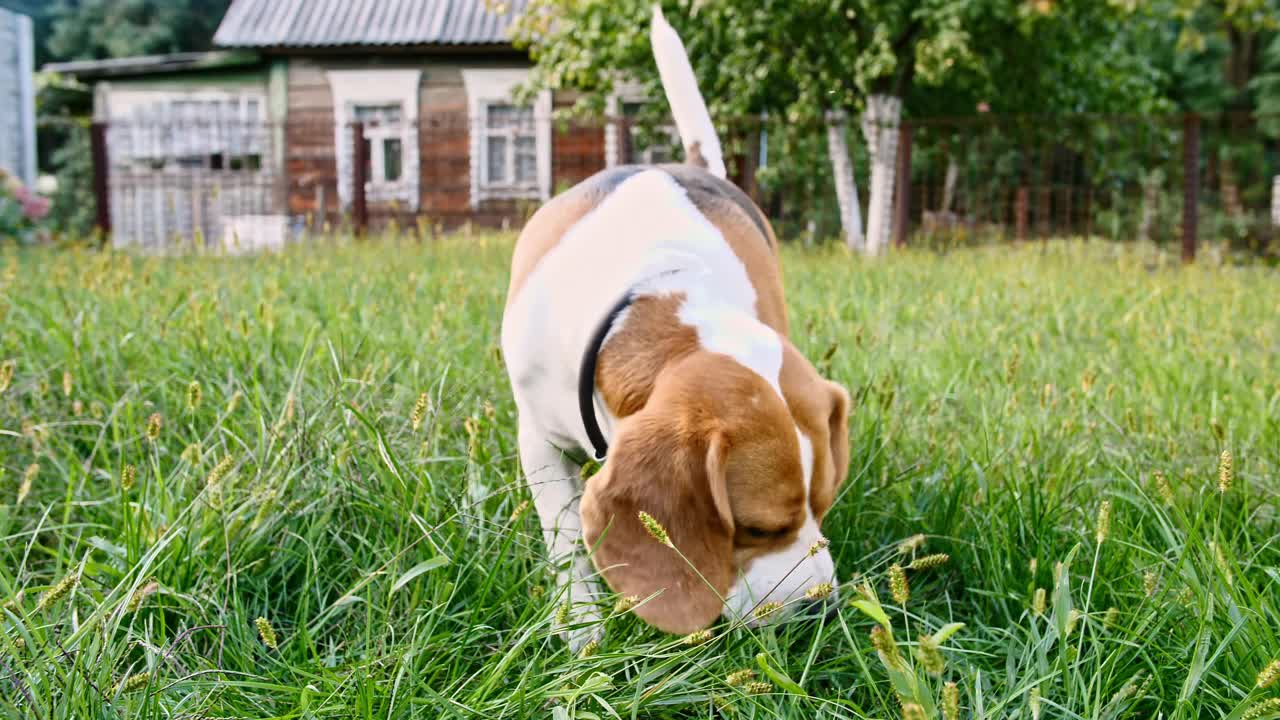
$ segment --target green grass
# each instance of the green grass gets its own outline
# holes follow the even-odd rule
[[[899,694],[931,716],[946,682],[956,682],[963,717],[1039,718],[1239,717],[1280,690],[1255,688],[1259,672],[1280,654],[1280,277],[1258,267],[1178,267],[1132,247],[1070,243],[932,254],[911,251],[866,264],[840,252],[784,253],[796,342],[853,396],[851,473],[825,526],[843,581],[843,607],[833,619],[781,621],[753,631],[716,626],[713,639],[695,646],[650,630],[628,615],[608,612],[606,639],[593,657],[575,658],[550,628],[559,602],[515,459],[513,408],[497,345],[509,243],[500,239],[335,245],[280,257],[151,259],[85,252],[0,252],[0,361],[13,360],[13,376],[0,398],[0,642],[0,716],[16,718],[319,717],[647,718],[714,717],[723,705],[739,717],[899,717]],[[924,533],[915,555],[949,553],[942,568],[905,571],[911,594],[903,608],[888,589],[889,566],[912,562],[899,544]],[[916,643],[952,622],[940,677],[927,674]],[[870,632],[880,611],[897,641],[897,659],[873,649]],[[727,674],[753,668],[760,695],[725,684]],[[1219,492],[1219,456],[1232,454],[1234,483]],[[79,583],[56,601],[41,595],[69,576]],[[1110,501],[1107,537],[1098,542],[1097,513]],[[273,628],[278,648],[259,638],[258,617]],[[428,399],[417,428],[410,416],[421,394]]]

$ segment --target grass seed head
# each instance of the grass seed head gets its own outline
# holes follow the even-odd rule
[[[729,686],[737,687],[746,684],[754,679],[756,675],[755,671],[750,669],[744,669],[733,672],[726,676],[725,681]]]
[[[899,554],[906,555],[913,553],[921,547],[926,542],[926,536],[923,534],[916,534],[907,538],[899,543],[897,550]]]
[[[193,412],[200,406],[202,399],[202,386],[198,380],[192,380],[187,387],[186,400],[188,410]]]
[[[429,407],[429,398],[428,394],[424,392],[419,395],[412,410],[410,418],[412,430],[416,432],[420,427],[425,417]]]
[[[782,603],[777,601],[768,601],[757,606],[753,612],[753,617],[757,620],[763,620],[773,615],[782,608]]]
[[[650,536],[659,542],[669,547],[673,547],[672,543],[666,530],[657,520],[646,512],[640,511],[638,515],[640,521]]]
[[[160,413],[154,413],[148,418],[145,432],[148,440],[154,443],[159,439],[162,428],[163,420]]]
[[[833,585],[829,582],[822,582],[807,589],[805,593],[806,600],[814,601],[821,600],[830,596],[833,591]]]
[[[1105,611],[1103,621],[1105,627],[1109,628],[1113,628],[1118,624],[1120,612],[1117,607],[1111,606]]]
[[[1068,636],[1072,635],[1078,623],[1082,616],[1080,610],[1073,608],[1068,613],[1064,634],[1064,636]]]
[[[755,681],[745,684],[744,691],[749,695],[758,695],[767,694],[773,691],[774,687],[771,683],[763,681]]]
[[[149,685],[151,678],[151,672],[141,672],[129,676],[121,680],[117,685],[115,689],[115,694],[126,694],[138,691],[144,689]]]
[[[1039,687],[1033,687],[1029,693],[1029,702],[1031,713],[1033,720],[1039,720],[1041,709],[1041,693]]]
[[[1218,489],[1221,494],[1227,493],[1230,489],[1233,482],[1233,459],[1229,450],[1224,449],[1220,456],[1218,476]]]
[[[882,663],[888,668],[901,668],[901,659],[897,645],[890,631],[886,630],[882,625],[876,624],[871,631],[871,644],[876,651]]]
[[[132,490],[136,483],[137,470],[135,466],[127,463],[121,471],[120,480],[121,489],[126,492]]]
[[[1144,592],[1147,597],[1153,597],[1158,588],[1158,576],[1153,570],[1148,570],[1144,572],[1143,582]]]
[[[685,636],[681,642],[686,645],[693,646],[705,643],[712,639],[713,635],[712,631],[708,629],[703,629]]]
[[[1033,598],[1032,607],[1032,613],[1036,616],[1040,616],[1044,614],[1046,610],[1046,588],[1036,588]]]
[[[34,482],[40,471],[40,465],[37,463],[32,463],[25,469],[16,499],[16,504],[21,505],[29,495]]]
[[[811,544],[807,552],[808,557],[814,557],[830,545],[828,538],[820,537]]]
[[[941,675],[945,667],[945,659],[936,641],[929,634],[923,634],[918,637],[918,643],[916,649],[916,656],[927,673],[936,677]]]
[[[597,654],[600,648],[600,643],[596,640],[591,640],[580,650],[578,656],[583,659],[591,657]]]
[[[1270,687],[1280,681],[1280,658],[1273,661],[1261,670],[1256,679],[1256,686],[1261,689],[1265,689]]]
[[[889,568],[889,578],[891,594],[895,602],[902,606],[906,605],[910,596],[908,583],[905,572],[901,566],[896,563]]]
[[[228,415],[233,414],[238,407],[239,403],[243,397],[243,393],[237,390],[232,395],[228,401],[225,413]]]
[[[225,477],[231,468],[234,461],[233,456],[228,455],[218,462],[210,472],[206,478],[206,487],[213,487],[219,484]]]
[[[940,567],[948,563],[950,559],[949,555],[945,553],[936,553],[915,559],[908,567],[913,570],[928,570]]]
[[[127,612],[135,612],[139,609],[146,598],[159,590],[159,584],[153,580],[136,589],[132,595],[127,606]]]
[[[1280,715],[1280,698],[1270,698],[1252,706],[1242,717],[1241,720],[1260,720],[1264,718]]]
[[[255,625],[259,636],[263,644],[271,650],[278,650],[278,639],[275,631],[269,622],[265,617],[258,617],[255,621]]]
[[[36,611],[41,612],[51,607],[71,592],[78,585],[80,578],[78,570],[66,576],[51,588],[41,595],[37,604]]]
[[[1167,505],[1173,505],[1175,500],[1174,494],[1166,476],[1161,470],[1155,470],[1152,475],[1152,479],[1156,487],[1157,491],[1163,502]]]
[[[947,682],[944,686],[942,692],[942,697],[941,708],[944,720],[959,720],[960,714],[960,695],[958,685],[954,682]]]
[[[0,365],[0,394],[6,392],[10,386],[16,369],[16,361],[11,358]]]
[[[74,388],[74,382],[73,377],[70,371],[64,371],[62,375],[62,386],[64,397],[70,397]]]
[[[1107,499],[1101,502],[1097,512],[1095,537],[1098,544],[1102,544],[1107,538],[1110,532],[1112,508],[1111,500]]]
[[[903,701],[900,697],[902,720],[926,720],[927,717],[923,708],[920,704],[907,701]]]
[[[635,595],[626,595],[618,598],[614,606],[614,613],[621,614],[630,611],[639,602],[640,598]]]

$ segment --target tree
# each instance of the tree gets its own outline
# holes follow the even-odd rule
[[[667,16],[680,33],[715,119],[767,116],[784,123],[774,131],[799,134],[826,122],[835,180],[839,183],[848,163],[840,159],[845,117],[861,112],[863,133],[872,165],[866,249],[874,253],[888,238],[898,122],[903,114],[971,113],[978,99],[1009,96],[1008,111],[1119,106],[1131,95],[1144,92],[1140,75],[1127,69],[1141,64],[1125,53],[1118,70],[1104,71],[1107,64],[1116,62],[1107,27],[1122,13],[1112,0],[1009,2],[1005,0],[717,0],[668,8]],[[515,26],[515,41],[529,49],[536,64],[529,89],[571,89],[583,91],[576,110],[598,113],[622,79],[641,83],[651,98],[662,97],[648,46],[649,0],[534,0]],[[1041,72],[1028,68],[1027,56],[1054,55],[1034,63]],[[848,198],[853,183],[850,173],[839,195]],[[1081,68],[1098,71],[1081,78]],[[858,233],[846,225],[849,239]]]
[[[50,57],[62,60],[98,59],[210,49],[213,34],[229,4],[229,0],[59,0],[51,11],[52,33],[47,40],[47,50]]]

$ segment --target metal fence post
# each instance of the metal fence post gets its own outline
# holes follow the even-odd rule
[[[352,201],[353,219],[356,234],[362,236],[366,233],[368,226],[368,213],[366,193],[366,186],[368,181],[367,172],[369,160],[369,149],[363,122],[355,122],[352,126],[352,154],[353,158],[352,175]]]
[[[895,225],[895,247],[906,247],[909,234],[913,128],[909,121],[904,121],[900,124],[899,133],[899,144],[897,178],[897,217]]]
[[[107,124],[103,122],[93,122],[90,127],[90,149],[92,168],[92,184],[96,207],[95,212],[95,225],[101,237],[101,242],[105,245],[111,232],[111,220],[109,186],[109,157],[107,143]]]
[[[1186,263],[1194,262],[1197,250],[1198,208],[1200,190],[1199,156],[1200,152],[1200,117],[1194,113],[1188,113],[1184,118],[1183,156],[1184,172],[1184,198],[1182,238],[1182,261]]]
[[[1015,241],[1020,242],[1025,241],[1027,232],[1029,201],[1029,189],[1025,186],[1017,187],[1015,199]]]

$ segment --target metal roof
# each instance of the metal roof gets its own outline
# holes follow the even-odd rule
[[[485,45],[508,45],[507,31],[514,16],[524,10],[530,0],[233,0],[214,36],[214,44],[221,47],[286,48],[358,46]]]
[[[257,53],[250,51],[212,51],[208,52],[192,52],[118,58],[50,63],[43,66],[42,71],[64,74],[90,80],[107,77],[148,75],[197,70],[208,70],[243,66],[256,64],[259,60]]]

